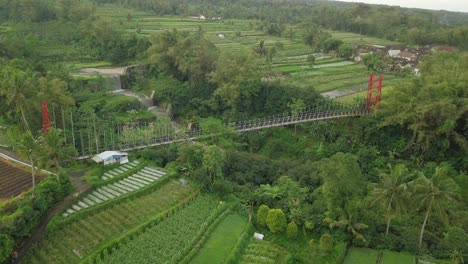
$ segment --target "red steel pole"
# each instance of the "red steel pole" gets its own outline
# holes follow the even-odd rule
[[[42,103],[42,110],[43,120],[43,124],[42,126],[44,135],[46,135],[48,131],[51,127],[51,125],[48,108],[47,103],[48,102],[44,101]]]

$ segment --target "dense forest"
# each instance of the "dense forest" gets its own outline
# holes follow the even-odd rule
[[[129,120],[134,117],[130,112],[141,110],[138,101],[109,95],[109,87],[104,79],[74,78],[64,66],[64,61],[107,61],[115,65],[137,62],[145,65],[143,73],[129,80],[129,89],[138,91],[148,86],[154,87],[153,100],[159,104],[171,105],[173,118],[184,125],[193,124],[213,131],[213,135],[189,144],[179,144],[134,152],[134,157],[153,162],[193,182],[203,191],[236,204],[238,211],[247,211],[256,229],[265,234],[289,253],[288,263],[325,263],[331,258],[335,263],[346,248],[357,247],[406,252],[435,259],[451,259],[453,264],[468,259],[468,106],[468,15],[463,13],[441,12],[323,1],[234,1],[96,0],[90,1],[68,0],[0,0],[0,20],[9,30],[0,32],[0,124],[9,127],[7,135],[21,156],[57,173],[57,177],[51,177],[34,192],[7,210],[16,210],[14,215],[0,216],[0,263],[8,258],[13,248],[30,235],[42,215],[71,190],[65,167],[89,165],[61,164],[63,160],[71,161],[76,152],[65,143],[60,129],[52,129],[48,135],[42,135],[40,101],[47,99],[49,104],[62,107],[62,118],[66,112],[104,117],[117,113]],[[275,72],[271,67],[276,50],[260,41],[253,47],[230,51],[221,49],[206,37],[202,28],[194,32],[172,29],[149,36],[119,30],[119,26],[96,15],[96,7],[110,3],[150,11],[158,16],[190,16],[202,14],[211,17],[257,20],[255,31],[286,38],[285,25],[299,25],[306,29],[303,38],[311,53],[316,50],[334,51],[337,57],[349,58],[351,46],[333,39],[325,31],[330,29],[374,36],[413,45],[448,45],[459,49],[452,52],[438,52],[422,58],[419,75],[410,76],[387,94],[381,105],[366,116],[316,122],[241,134],[224,127],[223,123],[284,113],[296,113],[309,105],[328,101],[312,87],[305,89],[271,77]],[[378,69],[369,68],[370,72],[379,74]]]

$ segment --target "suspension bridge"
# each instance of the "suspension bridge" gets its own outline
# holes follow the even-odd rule
[[[87,124],[93,124],[100,123],[99,128],[91,126],[91,129],[80,130],[80,136],[75,142],[75,147],[79,152],[78,160],[86,159],[95,155],[101,151],[108,150],[131,151],[189,141],[194,141],[215,134],[223,132],[204,129],[200,127],[185,131],[175,129],[166,124],[161,126],[150,124],[135,124],[131,125],[127,124],[113,124],[102,120],[100,121],[88,121]],[[224,124],[224,128],[225,133],[247,132],[252,131],[311,122],[366,115],[370,112],[365,103],[345,104],[332,102],[328,102],[305,108],[304,110],[296,113],[289,113],[233,123]]]
[[[72,111],[68,114],[62,108],[62,127],[66,143],[74,146],[78,153],[77,160],[87,159],[103,151],[108,150],[130,151],[171,144],[187,141],[195,141],[214,134],[234,132],[245,132],[318,121],[360,116],[369,114],[380,101],[382,82],[381,76],[375,80],[372,74],[369,81],[368,94],[366,99],[357,101],[351,104],[342,103],[330,100],[312,106],[304,107],[299,111],[232,123],[224,124],[223,132],[212,130],[198,126],[193,129],[182,130],[174,128],[167,123],[143,123],[139,122],[121,123],[111,118],[100,118],[95,115],[73,115]],[[47,105],[44,101],[43,106],[43,124],[44,134],[51,126]],[[57,127],[55,120],[53,125]]]

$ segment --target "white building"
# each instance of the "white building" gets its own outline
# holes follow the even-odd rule
[[[105,165],[113,164],[115,163],[124,164],[129,162],[128,157],[128,153],[116,151],[105,151],[93,157],[92,160],[96,162],[97,163],[102,163]]]

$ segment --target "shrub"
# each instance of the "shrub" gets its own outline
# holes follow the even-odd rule
[[[311,221],[306,221],[304,224],[303,229],[303,233],[306,234],[307,234],[312,231],[315,227],[314,223]]]
[[[264,204],[260,206],[257,212],[257,214],[256,223],[261,226],[266,226],[266,220],[268,213],[270,210],[270,209],[266,204],[265,206]]]
[[[0,263],[4,263],[9,257],[13,249],[13,241],[10,236],[9,236],[5,234],[0,234]]]
[[[286,217],[284,213],[281,209],[270,209],[267,216],[266,220],[266,224],[272,233],[279,233],[284,232],[285,229],[287,225]]]
[[[328,255],[332,252],[333,248],[333,241],[332,237],[328,234],[323,234],[320,239],[319,248],[320,253],[324,255]]]
[[[298,228],[296,223],[294,222],[292,222],[288,224],[287,229],[287,234],[288,238],[290,238],[292,239],[297,237],[298,233]]]

